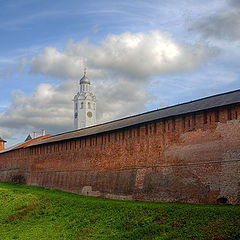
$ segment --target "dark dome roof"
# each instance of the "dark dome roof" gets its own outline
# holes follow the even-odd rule
[[[86,76],[85,74],[80,80],[80,84],[90,84],[90,81]]]

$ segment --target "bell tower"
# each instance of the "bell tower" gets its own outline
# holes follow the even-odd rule
[[[90,82],[86,75],[86,68],[84,71],[84,75],[80,80],[79,84],[80,84],[79,92],[74,96],[74,129],[78,129],[88,127],[96,124],[96,98],[94,94],[90,92]]]

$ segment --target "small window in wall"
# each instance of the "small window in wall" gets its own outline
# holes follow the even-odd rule
[[[216,110],[215,113],[215,122],[219,122],[219,110]]]
[[[176,127],[176,122],[174,118],[172,121],[172,132],[174,132]]]
[[[228,120],[232,120],[232,113],[231,108],[228,108]]]
[[[81,108],[83,108],[83,102],[81,102]]]
[[[138,126],[137,129],[137,136],[140,137],[140,126]]]
[[[125,133],[123,129],[122,131],[122,140],[126,139],[125,138]]]
[[[157,125],[155,121],[154,123],[154,134],[156,134],[157,130]]]
[[[197,127],[196,126],[196,115],[194,113],[193,118],[193,128]]]
[[[148,126],[149,125],[145,124],[145,134],[148,135]]]
[[[207,112],[204,112],[204,124],[207,124]]]
[[[77,107],[77,102],[75,105],[75,109],[77,110],[78,106]]]
[[[89,101],[88,104],[88,109],[91,109],[91,105]]]
[[[185,130],[185,117],[183,117],[182,120],[182,129]]]
[[[130,127],[129,132],[129,138],[132,138],[132,129]]]
[[[166,126],[164,125],[166,125],[164,120],[162,123],[162,132],[165,133],[166,131]]]

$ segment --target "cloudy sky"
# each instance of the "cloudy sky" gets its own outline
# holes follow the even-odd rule
[[[87,66],[87,74],[92,84],[92,89],[97,98],[97,118],[99,123],[196,99],[240,88],[240,0],[170,0],[166,1],[162,0],[86,0],[0,0],[0,135],[8,141],[8,145],[23,141],[28,134],[45,128],[48,133],[54,134],[73,129],[73,105],[72,100],[78,89],[78,82],[82,75],[84,66]]]

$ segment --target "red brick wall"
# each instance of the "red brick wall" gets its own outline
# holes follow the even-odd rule
[[[227,198],[229,203],[240,204],[240,106],[235,105],[230,108],[221,108],[174,118],[157,121],[142,125],[89,137],[54,143],[22,149],[0,154],[0,181],[9,181],[21,175],[26,179],[26,183],[30,185],[38,185],[51,188],[58,188],[82,194],[119,199],[133,199],[163,201],[171,201],[201,203],[216,203],[219,198],[223,197]]]

